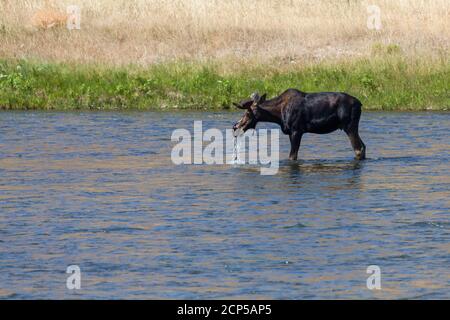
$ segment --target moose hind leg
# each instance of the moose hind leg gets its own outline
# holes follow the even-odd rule
[[[359,135],[357,131],[355,132],[346,132],[348,136],[355,154],[356,159],[359,160],[364,160],[366,157],[366,147]]]
[[[302,135],[302,133],[298,132],[294,132],[289,135],[289,136],[291,144],[291,150],[289,155],[289,159],[292,160],[297,160],[298,156],[298,151],[300,146]]]

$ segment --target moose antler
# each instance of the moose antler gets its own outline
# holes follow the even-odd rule
[[[256,102],[257,101],[260,99],[259,93],[257,92],[255,92],[251,94],[250,98],[254,101]]]

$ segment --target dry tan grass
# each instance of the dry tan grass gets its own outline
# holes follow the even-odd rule
[[[65,25],[67,21],[68,15],[56,9],[45,8],[43,9],[37,10],[35,14],[31,18],[31,25],[37,28],[45,29],[49,29],[55,27],[60,27]]]
[[[27,0],[0,0],[0,57],[31,58],[53,61],[93,62],[116,65],[132,63],[146,65],[159,61],[175,59],[248,61],[292,63],[352,57],[367,56],[375,43],[399,45],[406,55],[436,55],[448,59],[450,32],[450,0],[315,0],[118,0],[59,0],[49,1]],[[80,5],[81,9],[81,30],[70,31],[63,27],[48,28],[62,22],[68,4]],[[368,4],[377,4],[381,9],[383,27],[380,31],[368,30],[367,25],[367,8]]]

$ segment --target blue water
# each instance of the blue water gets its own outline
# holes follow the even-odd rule
[[[152,113],[81,113],[1,112],[0,117],[0,298],[114,299],[153,298],[284,298],[288,299],[347,298],[450,298],[450,113],[364,113],[361,122],[361,135],[367,147],[368,161],[355,162],[348,138],[341,132],[324,135],[305,135],[297,162],[288,161],[288,137],[281,135],[281,160],[279,172],[276,176],[262,176],[257,165],[173,165],[170,158],[172,129],[183,128],[193,131],[193,120],[203,120],[204,127],[229,128],[239,117],[239,113]],[[81,290],[66,289],[66,267],[77,264],[81,269]],[[381,270],[381,290],[368,290],[366,267],[377,264]]]

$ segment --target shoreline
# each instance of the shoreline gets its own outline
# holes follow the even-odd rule
[[[337,61],[289,65],[239,63],[237,68],[227,72],[226,62],[197,62],[183,61],[159,63],[145,67],[139,66],[108,66],[26,60],[0,59],[0,110],[95,111],[175,111],[179,110],[202,111],[222,111],[232,109],[232,103],[248,97],[254,90],[272,97],[291,87],[307,92],[332,91],[340,91],[348,93],[363,101],[363,111],[450,111],[450,93],[447,86],[450,79],[450,62],[446,59],[409,58],[397,55],[380,56]]]

